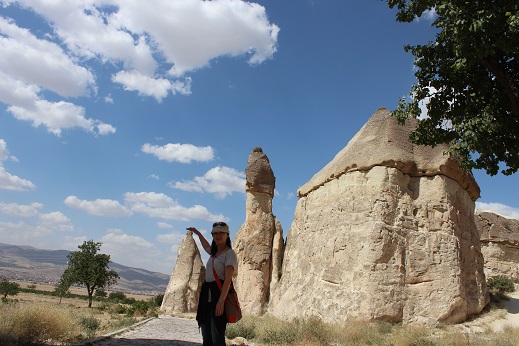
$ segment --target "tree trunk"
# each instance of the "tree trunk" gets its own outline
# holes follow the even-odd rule
[[[504,93],[508,99],[511,106],[512,116],[519,119],[519,88],[516,84],[514,79],[506,70],[502,68],[498,60],[494,58],[489,58],[480,60],[480,64],[484,67],[495,76],[497,82],[501,87]]]

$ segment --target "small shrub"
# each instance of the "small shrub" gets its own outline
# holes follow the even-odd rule
[[[276,318],[268,316],[265,316],[257,327],[256,332],[256,338],[260,343],[264,343],[270,345],[287,345],[292,344],[299,340],[298,338],[299,334],[298,332],[298,328],[295,328],[293,323],[289,322],[285,322]]]
[[[233,339],[237,337],[242,337],[248,340],[252,340],[252,339],[256,338],[256,334],[255,330],[257,327],[257,322],[259,319],[254,317],[248,316],[244,316],[239,322],[232,324],[227,324],[226,334],[226,338]]]
[[[127,299],[128,299],[124,293],[120,292],[110,292],[107,299],[114,303],[125,303]]]
[[[108,311],[111,313],[120,314],[127,314],[128,312],[128,307],[122,304],[117,304],[109,307]]]
[[[136,315],[141,316],[145,316],[150,308],[150,303],[145,301],[139,300],[133,303],[130,307],[127,312],[128,316],[132,316]]]
[[[99,327],[101,322],[97,319],[91,316],[88,317],[81,317],[79,321],[79,323],[81,326],[85,331],[88,338],[90,338],[95,335],[95,333]]]
[[[101,289],[97,289],[94,294],[95,297],[98,298],[103,298],[107,297],[107,292],[105,290]]]
[[[165,294],[160,294],[150,299],[152,300],[156,307],[161,307],[163,301],[164,295]]]
[[[487,280],[487,285],[492,292],[493,290],[493,293],[504,295],[505,293],[514,292],[515,290],[515,286],[513,281],[510,277],[502,275],[498,276],[492,277]]]

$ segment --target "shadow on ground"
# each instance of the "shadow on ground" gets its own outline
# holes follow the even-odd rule
[[[106,339],[102,341],[84,344],[91,346],[128,346],[143,346],[145,345],[152,346],[199,346],[203,343],[190,342],[177,340],[140,339],[113,338],[115,339]]]
[[[513,314],[518,314],[519,312],[519,299],[517,298],[509,297],[507,302],[505,306],[508,313]]]

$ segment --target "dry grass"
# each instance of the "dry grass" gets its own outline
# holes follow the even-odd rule
[[[0,315],[3,317],[0,320],[0,344],[5,345],[27,343],[51,343],[74,342],[81,340],[83,337],[79,322],[79,316],[71,309],[46,303],[9,303],[0,305]]]
[[[141,319],[131,318],[124,315],[112,314],[95,309],[81,308],[68,304],[59,304],[55,302],[11,301],[7,303],[0,303],[0,345],[7,346],[25,344],[66,344],[79,342],[114,331],[133,324]]]
[[[342,324],[327,324],[316,318],[311,318],[303,320],[283,321],[271,316],[255,317],[245,316],[239,323],[227,325],[227,337],[231,339],[242,337],[259,345],[273,345],[314,346],[337,345],[360,346],[366,345],[379,346],[505,346],[519,345],[519,328],[508,327],[501,333],[496,333],[488,330],[483,333],[467,333],[460,329],[449,326],[428,327],[422,326],[405,326],[381,322],[352,321]]]

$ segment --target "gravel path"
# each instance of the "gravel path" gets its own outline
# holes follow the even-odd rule
[[[104,346],[139,346],[143,345],[158,346],[189,346],[202,345],[202,337],[195,320],[165,316],[161,316],[158,318],[154,318],[147,321],[122,332],[117,332],[111,336],[90,341],[81,345]]]

